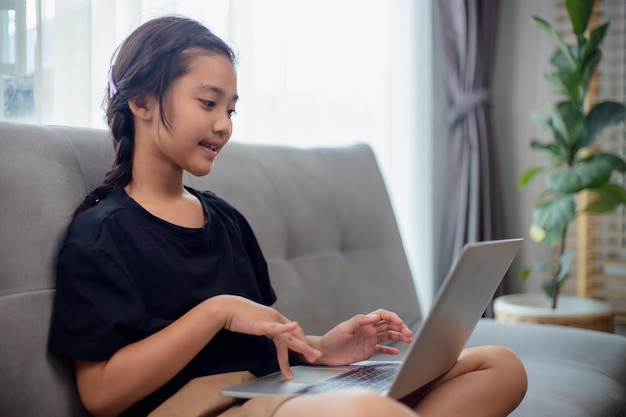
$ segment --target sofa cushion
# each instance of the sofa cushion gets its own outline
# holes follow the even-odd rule
[[[528,390],[526,396],[518,408],[512,413],[510,417],[535,417],[539,416],[566,417],[626,416],[626,337],[602,332],[556,326],[522,323],[504,323],[484,318],[478,325],[469,342],[469,346],[496,344],[506,346],[516,352],[523,362],[528,374]]]

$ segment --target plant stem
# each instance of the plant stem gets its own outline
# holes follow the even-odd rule
[[[553,288],[552,305],[552,309],[556,309],[557,307],[557,301],[559,293],[560,287],[560,285],[557,278],[558,274],[557,276],[553,277]],[[560,268],[560,264],[558,269],[560,272],[561,267]]]
[[[566,239],[568,227],[566,226],[562,232],[560,248],[559,250],[558,265],[552,279],[553,280],[552,303],[552,309],[557,309],[557,302],[560,290],[559,276],[562,270],[562,258],[565,250],[566,244]],[[567,163],[568,169],[571,169],[573,167],[576,155],[579,149],[575,148],[570,151],[570,154]]]
[[[559,275],[560,275],[562,268],[561,260],[565,250],[566,244],[566,239],[567,231],[568,227],[565,227],[562,234],[558,260],[558,266],[553,276],[553,284],[552,305],[552,309],[557,309],[557,300],[559,295],[560,289]]]

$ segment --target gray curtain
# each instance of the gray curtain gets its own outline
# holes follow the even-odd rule
[[[497,171],[490,113],[490,85],[492,77],[496,38],[498,4],[500,0],[435,0],[434,4],[436,33],[443,58],[443,73],[449,105],[447,119],[449,129],[447,170],[446,209],[440,263],[441,278],[435,286],[437,289],[465,243],[501,238],[501,221]]]

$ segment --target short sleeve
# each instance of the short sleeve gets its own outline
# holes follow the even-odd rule
[[[56,289],[50,329],[49,344],[50,351],[76,359],[91,361],[102,361],[107,360],[122,347],[145,337],[140,330],[143,314],[141,299],[126,273],[114,260],[112,255],[101,248],[82,243],[68,243],[61,249],[57,263]]]

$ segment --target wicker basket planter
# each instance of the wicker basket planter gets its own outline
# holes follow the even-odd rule
[[[551,301],[545,294],[515,294],[498,297],[494,302],[494,314],[497,321],[522,322],[558,325],[610,332],[614,331],[614,315],[611,304],[605,302],[565,295],[559,296],[559,303],[556,310],[551,309]]]

